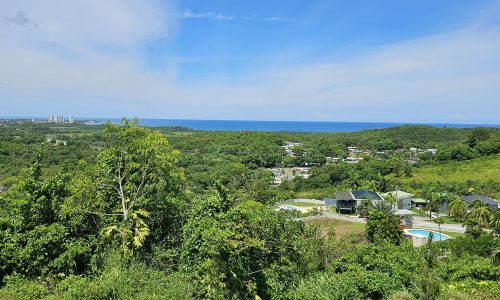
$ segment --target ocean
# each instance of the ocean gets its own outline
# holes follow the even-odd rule
[[[436,127],[464,128],[483,127],[495,127],[500,128],[500,124],[456,124],[434,123],[396,123],[374,122],[323,122],[301,121],[260,121],[238,120],[199,120],[177,119],[139,119],[140,126],[153,127],[177,126],[190,128],[196,130],[221,131],[277,131],[300,132],[353,132],[371,129],[379,129],[409,124],[414,125],[428,125]],[[114,123],[120,123],[122,119],[109,119],[95,118],[94,120],[101,124],[110,121]]]

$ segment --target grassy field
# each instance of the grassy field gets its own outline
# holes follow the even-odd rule
[[[312,199],[318,199],[329,198],[334,197],[334,195],[337,190],[333,187],[329,187],[329,188],[316,189],[301,191],[297,192],[296,196],[297,198]]]
[[[414,169],[412,177],[403,180],[408,184],[415,182],[417,183],[440,182],[444,184],[459,183],[464,183],[468,181],[473,181],[481,184],[485,184],[489,187],[484,193],[488,196],[498,199],[500,199],[500,191],[498,188],[498,184],[500,181],[500,154],[484,157],[467,161],[448,162],[445,164],[441,164],[418,167]]]
[[[355,233],[360,234],[364,232],[365,227],[365,223],[350,222],[341,220],[325,218],[313,219],[315,220],[308,221],[308,223],[317,225],[322,226],[333,226],[335,231],[335,235],[336,239],[339,239],[346,235]]]
[[[423,181],[426,182],[432,181],[449,182],[461,182],[469,180],[478,181],[500,181],[500,155],[495,155],[491,156],[460,162],[450,162],[445,164],[439,165],[425,166],[415,169],[412,177],[407,180]]]

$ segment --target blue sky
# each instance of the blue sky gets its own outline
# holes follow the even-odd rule
[[[85,117],[116,117],[214,119],[413,122],[500,123],[500,1],[206,1],[58,0],[34,1],[20,0],[0,3],[0,96],[1,116],[43,116],[58,114]]]

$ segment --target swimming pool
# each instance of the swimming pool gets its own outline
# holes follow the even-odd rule
[[[413,229],[408,230],[408,234],[421,236],[429,239],[430,233],[431,231],[427,230]],[[440,234],[437,232],[432,231],[433,234],[433,241],[437,241],[446,240],[450,238],[450,237],[446,235]]]

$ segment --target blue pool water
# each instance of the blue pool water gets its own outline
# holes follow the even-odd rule
[[[424,237],[429,238],[430,234],[430,231],[426,230],[421,230],[413,229],[408,231],[410,234],[419,235]],[[449,239],[448,237],[440,234],[436,232],[433,232],[433,240],[436,241],[445,240]]]

